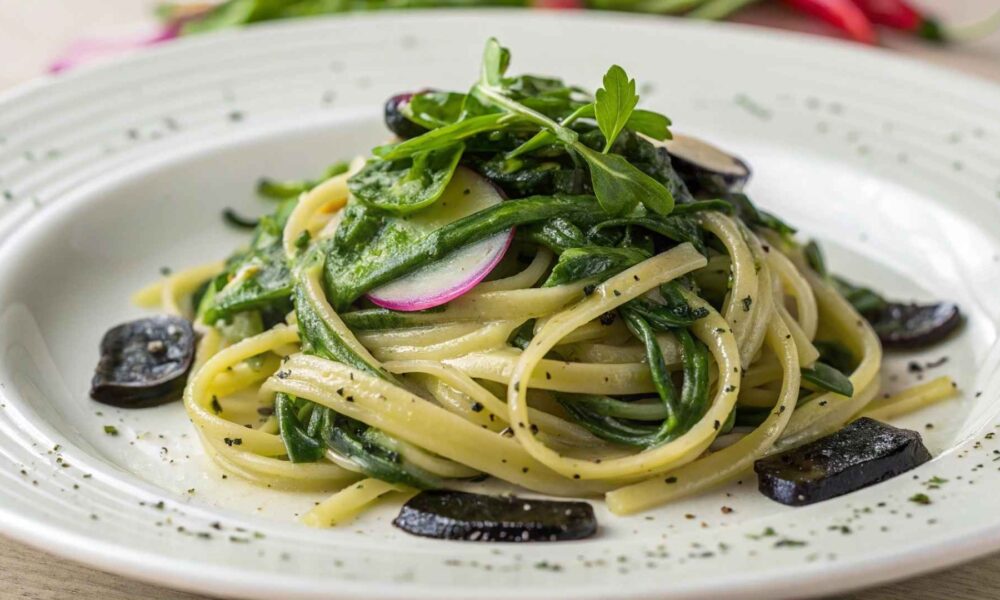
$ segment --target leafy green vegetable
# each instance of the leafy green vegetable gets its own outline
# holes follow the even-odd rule
[[[236,228],[243,229],[254,229],[259,223],[259,219],[256,219],[242,216],[233,209],[228,207],[223,210],[223,220],[228,224]]]
[[[464,144],[456,143],[451,145],[418,153],[406,158],[395,160],[370,160],[362,170],[349,179],[348,185],[352,194],[367,205],[398,215],[405,215],[430,205],[443,193],[452,176],[464,149]]]
[[[535,197],[506,201],[453,222],[427,234],[417,233],[403,221],[366,209],[363,205],[351,203],[346,209],[345,216],[334,237],[326,246],[327,255],[325,277],[327,296],[335,309],[342,311],[365,292],[409,273],[424,265],[442,258],[454,250],[520,224],[542,221],[561,216],[584,222],[602,214],[595,199],[589,196],[554,196],[550,197]]]
[[[669,128],[671,122],[666,116],[652,111],[637,109],[632,112],[627,121],[626,126],[628,128],[659,141],[672,138]]]
[[[470,117],[430,131],[424,134],[399,143],[376,147],[372,152],[377,156],[385,160],[393,161],[411,157],[417,154],[452,146],[470,137],[481,133],[494,131],[519,120],[503,113],[492,113]]]
[[[666,371],[654,332],[658,327],[648,322],[627,304],[619,310],[630,329],[645,345],[652,376],[659,395],[659,402],[651,403],[645,400],[637,402],[598,396],[559,394],[557,400],[574,420],[596,436],[616,443],[647,448],[667,442],[681,435],[700,419],[708,405],[709,351],[684,328],[674,330],[680,342],[684,381],[679,399]],[[655,425],[647,421],[662,421]]]
[[[768,212],[758,209],[744,193],[734,193],[728,194],[723,198],[732,205],[737,216],[746,223],[753,227],[762,227],[771,229],[784,236],[790,236],[794,234],[796,230]]]
[[[544,287],[550,287],[592,278],[602,281],[650,257],[650,253],[636,248],[594,247],[566,249],[560,256],[548,279],[544,282]]]
[[[302,193],[310,190],[329,178],[346,173],[349,169],[349,163],[343,161],[334,164],[327,168],[320,178],[312,180],[290,180],[280,181],[264,178],[258,181],[257,188],[258,194],[267,198],[282,200],[297,197]]]
[[[817,361],[812,368],[805,368],[801,369],[802,379],[823,390],[829,391],[849,397],[853,395],[854,390],[853,385],[847,376],[833,367],[822,362]]]
[[[237,313],[230,317],[228,322],[224,321],[220,321],[215,325],[219,331],[221,336],[228,344],[232,344],[247,338],[261,333],[265,330],[261,313],[255,309]]]
[[[463,116],[463,111],[466,95],[452,92],[429,91],[416,94],[403,106],[403,114],[413,122],[429,129],[438,128],[455,123]]]
[[[560,118],[568,112],[572,112],[576,106],[590,101],[584,92],[578,88],[567,85],[561,79],[549,77],[526,75],[504,78],[503,84],[509,96],[519,102],[552,118]]]
[[[588,242],[580,228],[569,220],[562,217],[557,217],[550,220],[531,224],[518,230],[518,235],[526,240],[542,245],[559,254],[571,248],[587,246]]]
[[[645,298],[637,298],[631,301],[626,305],[629,310],[641,316],[657,329],[664,331],[687,327],[709,314],[706,308],[693,309],[682,296],[675,281],[661,286],[661,293],[664,298],[664,303],[657,303]]]
[[[661,421],[666,418],[667,412],[662,402],[636,401],[621,400],[605,396],[589,395],[578,395],[572,398],[572,403],[578,407],[585,408],[590,412],[595,415],[640,421]]]
[[[206,323],[213,324],[222,319],[230,319],[237,313],[253,310],[263,310],[279,312],[290,311],[291,277],[282,243],[282,229],[297,200],[291,199],[282,203],[274,214],[261,218],[257,226],[249,249],[230,258],[223,273],[213,281],[203,297],[198,311]]]
[[[813,343],[820,354],[820,360],[836,369],[842,373],[851,373],[855,368],[857,363],[852,352],[845,346],[839,342],[822,340],[815,340]]]
[[[709,370],[709,353],[707,347],[701,342],[693,337],[686,328],[674,330],[676,336],[681,343],[681,355],[684,373],[684,380],[681,392],[680,407],[684,420],[682,427],[685,431],[696,424],[702,417],[708,404]]]
[[[666,116],[652,111],[637,109],[632,111],[626,123],[626,128],[658,140],[670,139],[672,137],[669,129],[671,122]],[[556,137],[551,131],[545,130],[535,135],[528,141],[509,153],[507,157],[516,157],[536,150],[557,141]],[[581,119],[588,118],[595,118],[595,103],[588,103],[578,107],[559,123],[563,126],[569,126]]]
[[[582,396],[567,394],[557,394],[557,400],[574,421],[599,438],[618,444],[645,448],[655,445],[657,440],[658,426],[627,419],[604,415],[592,408],[595,403],[589,401],[593,396]],[[601,400],[612,400],[603,396]]]
[[[319,310],[310,300],[302,283],[295,285],[295,306],[298,325],[304,351],[336,361],[385,379],[392,379],[385,371],[368,363],[344,342],[342,338],[329,327],[322,317]],[[304,261],[303,266],[298,269],[296,276],[300,281],[308,269],[322,269],[323,254],[318,250],[311,253]]]
[[[698,212],[707,211],[732,212],[734,207],[729,203],[722,200],[698,200],[680,204],[676,204],[671,216],[676,216],[687,215]]]
[[[534,195],[549,195],[559,193],[572,194],[585,192],[583,184],[587,176],[586,171],[573,165],[567,165],[561,161],[538,157],[517,157],[511,158],[498,153],[491,155],[483,162],[479,162],[479,158],[471,159],[470,163],[476,171],[496,184],[510,197],[516,198]]]
[[[383,432],[328,409],[325,413],[330,422],[327,442],[331,448],[358,464],[368,476],[391,483],[398,483],[421,489],[441,488],[443,484],[439,478],[421,468],[406,461],[396,448],[398,442]]]
[[[510,53],[508,49],[503,47],[493,38],[487,41],[482,61],[481,81],[490,86],[497,87],[501,86],[503,77],[510,63]]]
[[[386,189],[425,176],[417,163],[417,156],[462,142],[473,155],[467,160],[517,195],[586,192],[578,173],[589,173],[590,188],[607,213],[621,216],[641,204],[653,213],[665,215],[672,210],[676,197],[686,202],[691,197],[670,165],[668,154],[655,151],[636,131],[658,139],[669,137],[669,119],[654,112],[636,110],[635,84],[620,67],[611,68],[596,101],[591,101],[583,92],[556,79],[533,76],[507,77],[510,52],[491,38],[484,51],[480,80],[468,94],[426,92],[415,95],[403,109],[406,118],[431,130],[401,142],[375,148],[374,155],[386,161],[413,159],[414,163],[380,165],[377,173],[370,164],[365,175],[373,178],[373,187],[362,200],[386,210],[397,211],[397,206],[425,206],[424,201],[401,203],[397,197],[379,202]],[[593,129],[599,137],[589,136],[585,142],[574,128]],[[576,122],[584,118],[597,120],[597,127]],[[518,160],[528,153],[539,154],[530,160]],[[634,161],[632,152],[642,154]]]
[[[838,292],[845,297],[857,311],[863,315],[873,316],[882,310],[890,304],[885,298],[869,288],[855,285],[837,276],[833,276],[831,279]]]
[[[322,458],[325,452],[325,443],[309,435],[299,418],[299,411],[300,405],[305,404],[310,415],[316,405],[310,402],[300,401],[284,393],[276,393],[275,398],[274,412],[278,422],[280,435],[285,446],[289,460],[294,463],[314,462]]]
[[[618,135],[626,125],[639,100],[636,90],[636,84],[634,79],[629,79],[624,69],[617,65],[612,65],[604,76],[603,81],[603,87],[596,91],[595,114],[599,127],[606,139],[605,146],[603,152],[608,153]]]
[[[609,219],[594,226],[587,233],[588,240],[599,241],[601,233],[610,228],[629,227],[640,227],[656,233],[678,243],[689,242],[705,255],[706,251],[702,229],[696,221],[688,217],[671,215],[665,217],[655,214],[644,216]]]
[[[667,369],[659,343],[655,335],[655,329],[639,314],[626,308],[620,312],[628,328],[646,347],[646,360],[649,367],[654,386],[666,410],[667,414],[660,429],[660,435],[665,436],[674,431],[680,422],[681,417],[677,394]]]
[[[810,240],[803,249],[804,254],[808,264],[818,274],[822,277],[827,277],[829,274],[825,263],[825,259],[819,244],[814,240]]]
[[[594,192],[606,212],[613,215],[625,214],[639,204],[643,204],[653,212],[662,215],[669,214],[674,207],[674,198],[664,186],[632,165],[626,158],[616,154],[604,154],[598,153],[579,143],[573,147],[587,160],[590,170]]]
[[[590,169],[594,192],[602,207],[610,214],[622,214],[641,203],[657,214],[668,214],[675,203],[672,194],[661,184],[638,169],[621,156],[614,154],[607,154],[595,151],[579,141],[577,133],[540,112],[513,99],[505,87],[503,76],[509,63],[509,52],[491,38],[488,42],[484,53],[482,77],[479,83],[473,88],[473,92],[481,101],[522,118],[552,132],[557,140],[575,152],[586,161]],[[608,108],[604,113],[605,122],[613,112]],[[634,109],[634,103],[629,99],[623,103]],[[615,138],[622,129],[615,123]],[[618,91],[611,93],[610,99],[616,101]],[[617,77],[613,76],[612,84],[617,82]]]
[[[381,308],[370,308],[341,313],[340,315],[345,324],[353,331],[371,331],[419,327],[428,325],[425,315],[444,312],[445,306],[419,311],[410,311],[404,312]]]
[[[534,336],[534,328],[536,321],[535,319],[529,319],[515,330],[511,335],[508,342],[511,346],[522,349],[523,350],[527,348]]]
[[[311,411],[309,424],[303,432],[300,415],[292,415],[289,406],[275,406],[279,416],[279,430],[291,460],[315,460],[320,455],[319,440],[334,451],[356,463],[368,475],[385,481],[404,484],[420,488],[440,487],[441,483],[437,477],[410,463],[398,452],[399,442],[378,429],[319,405],[308,403],[300,409]],[[322,267],[323,255],[319,247],[305,256],[296,271],[295,304],[299,330],[305,352],[345,364],[386,380],[395,381],[389,373],[367,362],[350,347],[323,319],[318,308],[309,298],[301,279]]]

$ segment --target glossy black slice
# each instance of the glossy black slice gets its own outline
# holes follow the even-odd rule
[[[410,101],[414,94],[412,93],[402,93],[393,96],[388,99],[384,106],[384,119],[386,127],[397,136],[403,139],[407,139],[419,136],[427,132],[427,129],[411,121],[403,115],[402,110]]]
[[[180,398],[194,355],[195,335],[190,322],[183,318],[172,316],[154,316],[125,323],[114,327],[105,334],[100,345],[101,356],[91,383],[91,397],[98,402],[127,408],[149,406]]]
[[[890,302],[877,311],[865,314],[884,346],[891,348],[916,349],[931,345],[945,338],[961,324],[962,316],[958,306],[950,301],[931,304],[907,304]]]
[[[741,191],[751,176],[750,167],[740,158],[733,156],[710,144],[694,137],[676,134],[673,139],[664,144],[671,157],[673,167],[694,195],[708,195],[737,192]]]
[[[584,539],[595,534],[597,525],[592,507],[586,502],[568,502],[527,499],[510,496],[492,496],[445,490],[423,491],[406,503],[393,523],[396,527],[415,535],[440,539],[488,542],[543,542]]]
[[[919,433],[894,427],[869,418],[860,418],[835,433],[800,447],[756,461],[754,469],[758,476],[759,491],[773,500],[792,506],[808,505],[852,492],[896,476],[931,460],[931,455],[923,444]]]

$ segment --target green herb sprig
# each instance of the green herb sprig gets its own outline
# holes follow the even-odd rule
[[[430,98],[418,100],[412,111],[416,122],[433,127],[428,133],[397,143],[375,148],[376,160],[354,178],[376,180],[367,170],[388,170],[383,161],[410,161],[400,164],[411,170],[403,176],[408,180],[420,179],[409,167],[417,164],[416,156],[457,144],[477,135],[516,129],[535,133],[529,140],[506,155],[512,159],[552,144],[561,145],[588,168],[594,194],[605,213],[624,216],[640,205],[659,215],[668,215],[676,202],[670,190],[614,151],[615,142],[625,128],[659,140],[670,138],[669,120],[659,113],[637,109],[639,99],[635,83],[619,65],[612,66],[604,76],[603,85],[592,101],[576,88],[565,87],[560,81],[528,76],[506,77],[511,53],[492,38],[486,43],[479,79],[460,106],[456,95],[437,94]],[[578,133],[570,126],[582,119],[594,119],[604,137],[603,150],[597,150],[582,142]],[[422,199],[408,204],[415,207],[423,204]],[[381,209],[395,212],[393,207],[382,205]]]
[[[512,98],[505,87],[505,74],[511,54],[492,37],[486,44],[480,81],[473,87],[472,94],[483,103],[518,116],[552,134],[558,142],[574,152],[588,164],[595,196],[604,210],[613,215],[626,214],[640,204],[660,215],[670,214],[674,205],[674,198],[666,187],[641,171],[621,156],[610,152],[614,140],[626,125],[638,102],[634,80],[630,80],[622,67],[613,66],[604,77],[604,88],[598,91],[593,111],[599,126],[606,139],[604,152],[597,152],[581,142],[577,133],[564,122],[560,123]],[[581,107],[572,117],[586,113]],[[664,119],[650,119],[659,126]]]

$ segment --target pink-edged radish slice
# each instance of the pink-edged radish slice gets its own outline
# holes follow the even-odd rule
[[[452,252],[439,261],[429,264],[406,276],[372,290],[366,295],[373,303],[384,308],[400,311],[418,311],[442,305],[466,293],[485,278],[502,259],[514,238],[514,229],[511,228]],[[467,168],[459,167],[441,196],[433,205],[408,217],[407,221],[415,230],[428,233],[457,220],[500,203],[504,200],[503,195],[491,182]]]

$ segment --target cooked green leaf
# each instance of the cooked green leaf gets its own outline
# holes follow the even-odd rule
[[[594,278],[602,281],[648,258],[651,254],[636,248],[592,247],[574,248],[563,251],[557,263],[543,286],[548,287],[569,283],[580,280]]]
[[[812,368],[805,368],[801,369],[801,373],[803,380],[822,390],[829,391],[849,397],[853,395],[854,391],[853,385],[847,376],[833,367],[822,362],[817,361]]]
[[[429,129],[439,128],[457,122],[462,116],[466,95],[452,92],[427,91],[415,95],[403,106],[402,113],[410,120]]]
[[[492,113],[472,117],[434,129],[422,135],[394,144],[379,146],[373,150],[374,155],[385,160],[398,160],[408,158],[420,153],[436,150],[451,146],[477,134],[497,130],[516,120],[507,115],[500,113]]]
[[[349,204],[335,235],[326,245],[327,258],[325,270],[325,280],[327,296],[335,310],[343,311],[357,298],[373,288],[409,273],[462,247],[518,225],[564,217],[586,223],[603,215],[596,200],[589,196],[557,196],[532,197],[506,201],[448,224],[429,234],[417,233],[402,220],[371,210],[360,204]]]
[[[501,46],[495,38],[490,38],[487,42],[483,57],[481,78],[482,82],[490,86],[495,87],[501,86],[503,77],[509,65],[510,57],[510,53],[508,49]]]
[[[281,200],[296,197],[302,193],[310,190],[330,178],[344,173],[349,170],[349,162],[342,161],[329,166],[320,178],[311,180],[275,180],[267,178],[263,178],[258,182],[257,191],[259,195],[268,198]]]
[[[349,179],[348,184],[351,193],[364,203],[397,215],[404,215],[428,206],[440,196],[450,181],[464,149],[464,144],[458,143],[443,148],[421,152],[406,158],[395,160],[385,160],[375,159],[368,162],[362,170]]]
[[[299,416],[300,404],[304,404],[303,417],[309,417],[317,405],[306,401],[297,402],[295,398],[283,393],[276,393],[274,408],[279,430],[280,436],[285,446],[288,459],[293,463],[304,463],[317,461],[324,455],[326,448],[322,441],[309,435]]]
[[[199,304],[199,314],[206,323],[214,324],[221,319],[228,319],[240,312],[254,310],[281,312],[290,309],[291,277],[282,243],[282,229],[298,199],[290,199],[282,203],[274,213],[261,218],[254,232],[250,248],[231,257],[227,263],[225,270],[207,289]]]
[[[640,133],[660,141],[672,138],[669,128],[671,124],[670,120],[662,114],[647,110],[637,109],[630,114],[626,127]]]
[[[820,247],[815,240],[810,240],[805,246],[803,250],[808,264],[818,274],[825,278],[828,274],[824,256]]]
[[[650,214],[643,216],[614,218],[601,222],[590,229],[587,233],[588,238],[595,242],[599,239],[601,232],[610,228],[639,227],[660,235],[678,243],[689,242],[704,254],[706,252],[702,230],[697,221],[690,217],[670,215],[665,217],[655,214]]]
[[[572,147],[580,153],[590,167],[591,179],[595,195],[607,213],[613,215],[623,215],[641,203],[656,214],[665,215],[673,211],[674,199],[666,187],[641,171],[622,156],[615,154],[604,154],[594,151],[579,142]]]

